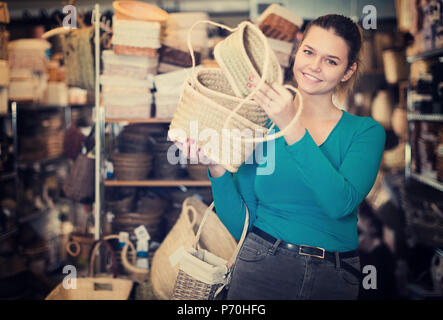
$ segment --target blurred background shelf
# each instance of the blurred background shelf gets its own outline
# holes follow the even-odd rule
[[[435,121],[443,121],[443,114],[422,114],[412,113],[408,113],[407,118],[409,120],[416,120]]]
[[[125,122],[131,124],[143,123],[146,124],[167,124],[171,122],[171,119],[159,119],[155,118],[145,119],[130,119],[121,118],[117,119],[106,119],[105,122],[108,123],[118,123]]]
[[[412,63],[416,61],[421,59],[425,59],[439,56],[443,55],[443,48],[439,48],[439,49],[430,50],[414,56],[407,57],[407,61],[410,63]]]
[[[132,181],[123,181],[109,180],[104,182],[104,186],[115,187],[172,187],[177,186],[200,187],[210,187],[212,182],[208,181],[186,180],[154,180]]]
[[[443,191],[443,183],[440,182],[430,178],[423,176],[419,174],[411,172],[411,177],[418,181],[419,181],[432,187],[440,191]]]

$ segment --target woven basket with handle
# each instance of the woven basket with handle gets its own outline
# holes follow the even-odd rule
[[[189,197],[184,200],[179,218],[159,247],[156,251],[153,258],[150,275],[155,295],[160,299],[165,300],[170,299],[173,292],[174,285],[179,272],[179,265],[171,266],[169,257],[182,246],[188,248],[192,246],[195,240],[199,225],[202,221],[205,212],[207,213],[208,206],[196,198]],[[204,229],[201,231],[199,244],[202,248],[207,250],[226,260],[230,258],[236,247],[237,242],[232,236],[214,212],[211,210],[208,215]]]
[[[229,284],[232,268],[236,260],[239,251],[245,239],[249,225],[249,213],[246,205],[246,216],[242,234],[237,246],[228,261],[207,250],[198,247],[200,236],[204,227],[208,217],[214,206],[214,202],[207,209],[194,240],[192,247],[183,252],[179,264],[180,264],[179,273],[175,283],[171,299],[176,300],[211,300],[216,299],[222,288]]]
[[[234,29],[209,21],[198,21],[191,28],[188,34],[188,44],[193,64],[193,73],[185,82],[179,105],[171,123],[168,133],[169,138],[176,141],[183,142],[189,137],[196,140],[198,147],[202,148],[206,155],[214,161],[222,165],[230,172],[236,172],[241,165],[252,153],[257,144],[264,141],[269,141],[283,136],[300,117],[303,103],[297,90],[291,86],[284,86],[297,93],[299,103],[296,115],[288,126],[276,134],[271,135],[267,134],[273,129],[274,125],[268,128],[263,125],[266,121],[264,110],[250,101],[255,93],[265,83],[283,83],[282,71],[277,58],[267,42],[266,38],[256,26],[249,22],[242,22],[238,27]],[[210,72],[200,72],[200,79],[195,69],[195,60],[190,39],[193,28],[200,23],[209,23],[228,30],[233,33],[215,47],[214,54],[222,72],[214,71],[208,84],[216,83],[217,89],[206,86],[202,81]],[[245,85],[251,75],[261,80],[255,88],[250,89]],[[202,135],[209,135],[212,129],[213,134],[210,138],[210,142],[206,144],[200,141]],[[234,99],[225,99],[233,94],[239,98],[237,105],[233,105]],[[219,86],[227,80],[230,86]],[[197,134],[194,138],[190,133]]]
[[[116,260],[113,249],[107,241],[103,239],[96,241],[90,253],[89,277],[76,279],[76,288],[66,289],[61,282],[44,300],[128,300],[133,284],[132,280],[120,279],[118,277]],[[105,244],[111,255],[113,272],[113,277],[94,277],[94,266],[96,254],[101,244]]]

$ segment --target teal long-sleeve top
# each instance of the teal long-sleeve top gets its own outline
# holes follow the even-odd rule
[[[216,212],[222,222],[236,239],[240,239],[245,219],[245,203],[248,209],[250,217],[249,227],[256,226],[274,237],[293,244],[321,247],[326,250],[343,252],[358,248],[357,217],[358,206],[371,190],[377,175],[384,148],[386,135],[383,127],[372,118],[356,116],[343,110],[342,116],[322,145],[317,145],[307,129],[300,140],[290,145],[281,137],[271,142],[263,142],[256,149],[251,157],[233,174],[227,171],[222,176],[215,178],[207,172],[211,184]]]

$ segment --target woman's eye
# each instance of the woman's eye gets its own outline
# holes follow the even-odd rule
[[[333,65],[337,65],[337,64],[334,60],[328,59],[327,61],[328,63]]]
[[[312,53],[312,51],[305,49],[303,52],[309,55],[313,54]]]

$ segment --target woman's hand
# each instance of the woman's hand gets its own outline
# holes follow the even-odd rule
[[[253,100],[259,104],[263,108],[270,118],[280,130],[283,130],[291,121],[295,116],[297,111],[294,101],[293,96],[290,91],[283,86],[277,83],[269,84],[263,83],[253,96]],[[247,84],[248,88],[254,89],[260,81],[251,75]]]

